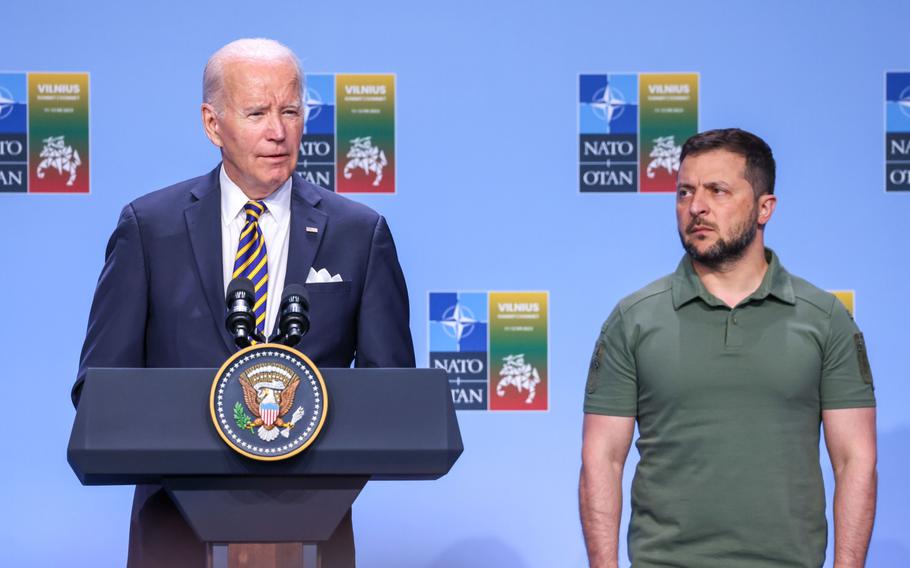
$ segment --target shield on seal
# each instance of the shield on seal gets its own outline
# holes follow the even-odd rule
[[[260,404],[260,414],[263,420],[263,423],[267,426],[272,426],[277,418],[279,410],[279,405],[276,403],[269,402],[271,403],[264,403]]]

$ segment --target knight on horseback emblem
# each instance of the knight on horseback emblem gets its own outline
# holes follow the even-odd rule
[[[373,146],[370,136],[354,138],[350,141],[351,147],[346,156],[349,160],[344,167],[343,174],[346,179],[351,179],[352,175],[351,170],[362,169],[365,174],[375,174],[376,177],[372,184],[375,187],[379,186],[382,179],[382,170],[388,163],[384,151],[377,146]]]
[[[78,151],[71,146],[67,146],[64,140],[64,136],[55,136],[43,139],[44,145],[39,156],[42,159],[37,168],[36,174],[39,179],[45,178],[45,170],[53,168],[61,175],[68,173],[69,177],[66,183],[67,186],[73,186],[77,175],[77,169],[82,163]]]
[[[520,395],[527,390],[527,397],[524,402],[531,405],[536,395],[536,387],[540,384],[541,379],[537,369],[530,364],[525,362],[524,354],[514,354],[503,357],[503,366],[500,372],[500,379],[496,388],[496,392],[499,397],[505,397],[507,387],[514,387]]]
[[[655,169],[664,168],[671,175],[679,170],[680,164],[680,158],[682,147],[675,144],[675,136],[667,136],[659,137],[654,140],[654,147],[648,156],[653,159],[649,164],[647,168],[647,174],[648,178],[655,178]]]

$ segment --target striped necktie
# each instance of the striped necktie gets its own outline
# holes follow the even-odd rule
[[[232,278],[244,277],[253,282],[255,291],[255,301],[254,310],[256,321],[256,330],[264,335],[268,286],[268,261],[266,244],[259,223],[260,215],[267,210],[263,202],[259,201],[250,201],[243,207],[246,214],[246,221],[240,236],[237,253],[235,257],[234,269]]]

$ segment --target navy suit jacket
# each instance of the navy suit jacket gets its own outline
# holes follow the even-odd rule
[[[224,297],[221,236],[219,166],[207,175],[188,180],[139,198],[125,207],[106,249],[105,263],[96,288],[77,377],[72,393],[76,405],[87,367],[219,367],[236,349],[224,323],[227,312]],[[414,367],[414,351],[409,326],[408,294],[391,234],[383,217],[367,207],[306,182],[295,173],[292,185],[290,232],[285,284],[304,284],[310,267],[341,275],[344,282],[309,284],[311,330],[296,347],[322,367],[406,367]]]

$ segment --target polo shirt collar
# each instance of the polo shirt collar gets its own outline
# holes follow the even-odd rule
[[[672,297],[674,309],[678,309],[694,299],[699,298],[710,306],[727,307],[724,303],[707,291],[697,274],[688,255],[684,255],[671,279]],[[763,300],[770,295],[787,304],[795,305],[795,297],[791,276],[780,263],[776,254],[770,248],[765,248],[765,255],[768,262],[768,268],[759,287],[740,303]]]

